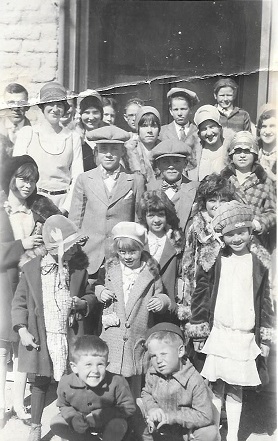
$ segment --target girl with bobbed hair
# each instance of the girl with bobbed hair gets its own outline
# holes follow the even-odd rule
[[[103,106],[103,114],[102,121],[110,125],[114,125],[117,113],[117,101],[113,98],[108,97],[104,97],[102,98]]]
[[[276,111],[272,105],[266,105],[264,110],[260,114],[257,125],[257,139],[260,150],[259,151],[259,162],[267,173],[270,179],[276,182],[276,170],[277,166],[276,164],[277,160],[276,143],[277,145],[276,134],[277,127],[276,124]]]

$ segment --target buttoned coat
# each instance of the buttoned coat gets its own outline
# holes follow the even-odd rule
[[[129,173],[122,167],[115,185],[110,194],[107,190],[103,181],[100,165],[94,169],[81,174],[77,179],[74,189],[71,207],[69,214],[69,219],[73,221],[77,227],[82,229],[83,233],[90,237],[85,246],[84,249],[89,258],[89,274],[96,273],[107,255],[112,244],[111,231],[116,224],[121,221],[135,221],[137,207],[144,189],[144,181],[142,176],[137,174]]]
[[[200,184],[196,181],[191,181],[186,177],[182,175],[182,181],[180,189],[176,193],[171,200],[174,204],[180,222],[179,225],[182,230],[185,231],[189,218],[191,214],[192,206],[195,199],[197,189]],[[162,179],[158,178],[158,179],[147,184],[147,190],[161,190]]]
[[[150,262],[149,258],[144,268],[139,274],[132,288],[126,306],[124,301],[124,297],[121,265],[118,260],[113,261],[108,265],[105,276],[105,288],[107,288],[114,293],[116,297],[116,301],[106,308],[105,313],[115,312],[119,318],[120,322],[119,325],[110,327],[102,330],[100,337],[106,341],[109,347],[109,371],[128,377],[143,373],[144,344],[146,331],[154,325],[154,313],[147,310],[147,304],[152,297],[157,297],[161,299],[163,303],[162,313],[166,311],[170,305],[169,297],[163,293],[162,283],[158,273],[158,269],[153,270],[148,264]],[[99,284],[96,288],[96,294],[99,299],[104,286],[99,279]]]
[[[202,148],[198,134],[198,130],[196,126],[192,123],[190,123],[189,130],[186,136],[186,140],[191,146],[193,155],[194,163],[195,163],[194,168],[187,171],[187,176],[192,180],[198,180],[198,169],[200,161],[201,156]],[[169,124],[162,126],[159,136],[159,139],[163,141],[169,139],[179,140],[174,121]]]
[[[22,268],[22,275],[14,296],[12,303],[12,326],[21,325],[25,325],[30,333],[34,336],[35,340],[40,347],[38,351],[33,348],[23,346],[20,342],[19,347],[19,371],[50,377],[52,371],[50,358],[47,347],[46,334],[44,316],[42,291],[41,270],[40,264],[42,258],[38,256],[26,263]],[[97,301],[87,281],[87,270],[74,270],[70,277],[70,292],[71,296],[77,296],[87,301],[90,311],[92,310]]]

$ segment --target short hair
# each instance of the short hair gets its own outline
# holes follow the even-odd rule
[[[256,134],[258,139],[258,143],[259,147],[262,147],[262,142],[260,138],[260,131],[262,127],[263,121],[264,121],[273,117],[276,119],[276,110],[274,109],[268,109],[270,110],[265,110],[259,117],[256,129]]]
[[[114,110],[116,113],[117,111],[117,102],[114,98],[110,97],[103,97],[102,99],[103,107],[107,106],[111,106]]]
[[[88,355],[104,357],[108,357],[109,351],[107,343],[99,337],[94,335],[83,335],[85,336],[78,337],[70,348],[70,357],[73,362],[77,363],[82,355]]]
[[[17,190],[16,189],[16,178],[20,178],[27,179],[33,178],[35,182],[37,182],[39,178],[39,174],[37,166],[33,163],[25,163],[18,168],[12,177],[10,181],[9,188],[13,191]]]
[[[198,209],[198,211],[202,211],[206,209],[206,203],[210,198],[215,197],[220,197],[227,198],[227,202],[235,199],[235,188],[233,184],[226,178],[217,173],[213,173],[207,176],[201,181],[197,191],[196,197]]]
[[[177,334],[173,332],[165,331],[161,330],[153,333],[149,336],[145,343],[147,349],[149,344],[152,340],[156,340],[163,341],[166,343],[171,344],[183,345],[184,343],[183,339]]]
[[[139,98],[134,97],[130,99],[126,102],[126,104],[124,108],[124,112],[125,114],[127,109],[130,105],[134,104],[138,105],[140,107],[144,106],[144,104],[145,104],[143,100]]]
[[[172,100],[175,99],[186,100],[190,109],[192,106],[193,108],[191,100],[186,96],[185,95],[178,92],[176,93],[178,94],[174,94],[169,97],[168,101],[169,109],[173,108],[172,107]]]
[[[166,195],[165,193],[159,190],[152,190],[144,192],[139,203],[140,222],[147,228],[146,215],[151,212],[158,212],[164,210],[165,212],[167,224],[173,229],[178,229],[179,224],[179,220],[177,216],[174,204],[171,201]]]
[[[7,85],[4,91],[4,93],[11,93],[9,94],[18,93],[25,93],[28,99],[28,92],[25,87],[20,84],[16,83],[11,83]]]
[[[146,123],[146,125],[150,125],[153,127],[158,127],[160,132],[161,124],[159,118],[154,114],[150,112],[145,114],[143,114],[138,123],[138,131],[139,133],[139,128],[144,126]]]

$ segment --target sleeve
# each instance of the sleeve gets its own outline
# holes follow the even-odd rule
[[[28,154],[28,147],[30,143],[32,138],[33,128],[30,126],[26,126],[19,130],[19,131],[17,135],[16,141],[14,145],[13,152],[13,156],[20,156],[26,154]]]
[[[70,209],[69,214],[69,218],[78,228],[82,228],[82,225],[85,211],[87,202],[87,198],[85,190],[82,175],[84,174],[82,174],[77,177],[73,191],[73,192]]]
[[[135,173],[134,176],[134,182],[135,202],[135,221],[138,222],[140,218],[140,211],[139,213],[140,201],[142,196],[145,190],[145,183],[144,179],[142,175],[138,173]]]
[[[244,111],[244,116],[243,114],[244,118],[243,128],[242,130],[251,132],[251,120],[248,112]]]
[[[73,158],[71,166],[71,181],[70,188],[65,201],[63,205],[63,207],[68,213],[69,211],[71,206],[71,202],[73,195],[73,191],[76,180],[79,175],[84,172],[83,163],[81,140],[80,136],[76,134],[73,131],[72,135],[73,151]]]
[[[194,375],[192,375],[186,388],[192,388],[192,402],[190,406],[182,406],[179,410],[171,411],[167,412],[168,421],[170,425],[177,424],[192,430],[210,425],[213,421],[213,416],[212,405],[208,390],[201,376],[196,372]]]
[[[1,243],[0,248],[0,270],[2,271],[6,271],[7,269],[15,267],[18,263],[22,254],[24,253],[24,249],[21,240],[16,240],[14,241]]]
[[[12,317],[12,325],[13,329],[16,325],[22,324],[28,327],[28,318],[27,297],[28,287],[26,279],[24,272],[23,272],[18,285],[14,296],[12,302],[12,311],[11,309]]]
[[[270,297],[269,276],[269,273],[270,272],[266,271],[262,283],[261,287],[262,293],[261,305],[260,318],[260,335],[261,343],[265,344],[270,346],[273,338],[274,314],[272,303]]]
[[[58,385],[57,394],[58,396],[56,405],[59,407],[62,416],[69,425],[72,419],[75,415],[79,414],[79,412],[74,409],[75,408],[70,405],[70,403],[67,398],[67,392],[66,394],[67,384],[67,376],[63,376],[60,381]]]
[[[157,313],[162,313],[168,310],[175,310],[175,305],[173,305],[171,300],[168,296],[168,295],[163,293],[163,286],[162,281],[160,277],[159,277],[155,280],[154,285],[154,292],[153,296],[159,298],[161,301],[162,299],[163,306],[162,310]]]
[[[266,232],[272,227],[276,225],[276,192],[275,194],[276,184],[267,176],[265,183],[261,185],[263,185],[263,199],[261,209],[259,214],[255,212],[255,219],[259,222],[262,227],[262,233]]]
[[[152,375],[148,371],[146,375],[145,384],[145,385],[142,390],[141,395],[145,412],[146,412],[147,415],[151,409],[156,408],[160,408],[160,407],[153,397],[152,393],[153,383]]]
[[[188,336],[194,339],[202,339],[206,338],[209,334],[209,320],[210,298],[210,272],[214,270],[214,268],[208,272],[204,271],[201,266],[199,266],[196,275],[196,287],[192,296],[191,301],[191,315],[190,323],[186,326],[187,330]]]

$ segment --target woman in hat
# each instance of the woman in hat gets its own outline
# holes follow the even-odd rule
[[[253,135],[247,131],[242,131],[235,134],[231,141],[228,152],[229,156],[229,165],[221,172],[222,176],[228,179],[235,186],[237,198],[243,202],[251,206],[254,215],[253,224],[253,231],[262,244],[271,252],[273,245],[270,240],[270,231],[276,227],[276,189],[275,184],[268,176],[266,172],[258,162],[259,148]]]
[[[68,354],[68,340],[77,334],[82,335],[83,327],[78,325],[78,320],[88,316],[93,307],[95,298],[87,281],[87,272],[88,258],[81,248],[85,243],[87,239],[70,220],[61,215],[53,215],[47,219],[44,225],[42,235],[44,243],[44,254],[28,261],[22,266],[22,276],[18,285],[12,304],[12,321],[13,329],[20,335],[19,356],[19,370],[34,375],[34,380],[31,398],[31,429],[28,441],[41,441],[41,419],[43,411],[45,398],[52,374],[57,382],[67,370]]]
[[[42,243],[41,228],[45,220],[50,216],[60,212],[54,203],[47,198],[36,193],[36,183],[39,178],[38,168],[34,160],[28,155],[8,158],[4,161],[1,174],[0,213],[1,237],[0,271],[1,291],[0,316],[0,425],[4,425],[5,403],[5,383],[7,368],[7,358],[13,344],[15,380],[14,392],[14,411],[20,419],[25,420],[30,417],[24,407],[24,395],[26,379],[26,373],[17,372],[18,352],[17,342],[18,336],[12,331],[11,316],[11,303],[18,281],[18,266],[20,259],[25,258],[24,253],[28,253],[31,258],[40,253],[40,247]]]
[[[158,138],[161,126],[161,120],[160,115],[157,109],[151,106],[142,106],[138,111],[135,118],[135,124],[138,134],[138,139],[131,139],[125,143],[130,166],[131,170],[140,172],[144,177],[146,182],[149,182],[155,179],[155,175],[152,166],[152,150],[159,142]]]
[[[51,82],[44,85],[40,91],[40,102],[39,106],[43,114],[43,119],[37,126],[24,127],[19,133],[14,147],[13,156],[18,156],[24,154],[30,155],[37,163],[40,175],[38,183],[38,193],[48,197],[58,206],[62,213],[66,214],[69,210],[73,187],[77,176],[83,171],[81,141],[78,134],[63,127],[60,123],[61,118],[69,108],[67,101],[67,94],[65,88],[58,83]]]

